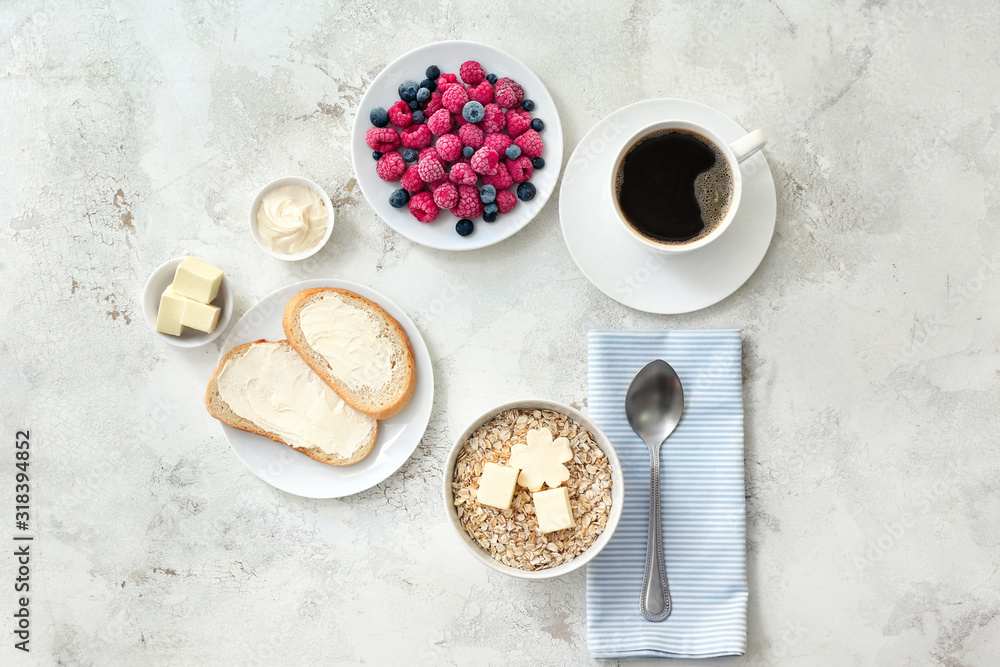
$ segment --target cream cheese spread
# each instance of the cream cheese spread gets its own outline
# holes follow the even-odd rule
[[[321,243],[326,233],[329,215],[323,200],[318,193],[311,188],[301,185],[285,185],[269,191],[262,198],[256,213],[257,228],[261,239],[268,248],[275,252],[283,254],[294,254],[308,250]]]

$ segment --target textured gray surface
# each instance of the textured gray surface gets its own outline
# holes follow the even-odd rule
[[[988,665],[1000,654],[1000,466],[996,453],[1000,391],[998,178],[1000,174],[1000,7],[994,2],[603,3],[590,8],[502,1],[493,3],[413,2],[392,7],[353,3],[161,3],[5,2],[0,9],[0,179],[3,438],[30,427],[37,515],[33,657],[44,663],[477,664],[586,662],[583,573],[533,586],[491,574],[470,559],[446,530],[437,486],[446,447],[467,420],[491,404],[530,394],[583,406],[586,395],[585,331],[589,328],[738,327],[744,330],[750,603],[748,656],[721,665]],[[561,107],[568,151],[598,119],[624,104],[658,95],[697,99],[767,132],[780,205],[770,254],[746,286],[717,306],[686,316],[652,316],[625,309],[598,292],[577,270],[561,241],[555,197],[534,223],[504,244],[462,255],[417,248],[383,226],[354,187],[348,149],[349,126],[364,87],[384,64],[418,43],[449,38],[480,40],[515,52],[545,81]],[[167,257],[191,253],[215,262],[231,276],[240,313],[276,286],[313,276],[349,278],[383,291],[413,315],[430,345],[438,380],[436,408],[424,442],[401,472],[366,493],[335,502],[302,500],[274,490],[242,468],[201,406],[200,393],[220,349],[181,352],[156,341],[141,318],[140,291],[148,272]],[[339,216],[331,243],[313,259],[288,266],[259,253],[246,228],[247,206],[260,184],[291,172],[325,185]],[[13,594],[3,582],[3,617],[13,608]],[[5,642],[0,663],[20,656]]]

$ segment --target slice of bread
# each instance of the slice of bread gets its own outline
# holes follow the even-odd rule
[[[330,465],[343,466],[354,464],[366,458],[373,448],[377,438],[378,422],[371,419],[371,430],[349,457],[328,453],[320,448],[302,447],[286,442],[282,437],[237,414],[219,393],[219,377],[228,362],[238,360],[249,351],[251,347],[259,345],[274,345],[290,347],[288,341],[271,342],[260,340],[239,346],[229,351],[219,362],[208,383],[204,400],[209,413],[223,423],[242,430],[261,435],[288,446],[316,460]],[[297,354],[294,358],[298,360]]]
[[[351,407],[376,419],[385,419],[402,410],[411,398],[416,385],[415,359],[408,337],[398,322],[377,304],[353,292],[332,288],[315,288],[302,291],[290,299],[284,311],[283,327],[289,342],[316,373]],[[355,352],[345,349],[344,356],[351,363],[357,362],[356,367],[360,369],[349,375],[335,371],[329,359],[311,345],[302,327],[302,312],[306,307],[321,303],[331,298],[331,308],[340,306],[341,302],[367,313],[376,325],[372,335],[388,352],[391,377],[373,387],[362,375],[365,370],[363,358],[358,358]]]

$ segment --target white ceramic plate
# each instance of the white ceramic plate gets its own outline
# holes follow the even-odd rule
[[[412,241],[432,248],[448,250],[468,250],[480,248],[502,241],[526,226],[543,207],[556,187],[562,162],[563,140],[560,119],[553,99],[539,78],[521,62],[505,52],[493,47],[467,41],[446,41],[425,45],[406,54],[389,64],[372,82],[361,101],[355,117],[352,142],[352,157],[357,181],[370,205],[389,226]],[[374,160],[365,140],[366,132],[371,126],[369,116],[371,109],[380,106],[387,109],[399,99],[397,89],[402,82],[409,79],[417,81],[424,79],[427,66],[436,65],[443,71],[457,74],[460,64],[468,60],[478,61],[488,74],[493,73],[500,77],[510,77],[523,86],[526,98],[536,102],[531,117],[542,119],[546,126],[541,133],[545,146],[543,156],[546,167],[535,171],[530,182],[536,186],[536,196],[528,202],[519,201],[511,213],[499,216],[495,223],[484,223],[481,218],[475,220],[475,231],[467,237],[460,237],[454,229],[458,219],[445,210],[432,223],[421,223],[414,218],[407,207],[395,209],[388,202],[389,196],[400,184],[382,181],[376,173]]]
[[[426,429],[432,409],[434,384],[430,357],[425,343],[415,324],[397,305],[375,290],[349,281],[330,279],[315,279],[295,283],[277,290],[264,298],[246,312],[234,328],[223,348],[223,355],[236,346],[262,339],[277,341],[285,338],[281,323],[284,308],[289,299],[302,290],[319,287],[331,287],[349,290],[377,303],[399,322],[409,338],[415,357],[417,374],[417,385],[411,399],[404,409],[392,417],[380,421],[377,441],[371,453],[362,462],[349,466],[331,466],[314,460],[286,446],[259,435],[222,424],[225,436],[238,458],[260,478],[275,487],[292,494],[312,498],[333,498],[354,494],[376,485],[395,473],[416,449]]]
[[[776,196],[773,178],[762,151],[742,162],[743,194],[737,214],[724,234],[708,246],[672,257],[647,248],[629,236],[616,218],[607,176],[623,142],[642,127],[670,117],[700,123],[730,142],[747,134],[741,126],[721,112],[700,103],[678,99],[652,99],[621,108],[602,120],[583,138],[568,160],[560,191],[559,213],[564,239],[576,263],[591,282],[611,298],[637,310],[661,314],[680,314],[708,307],[731,295],[748,280],[764,258],[773,234],[776,218]]]

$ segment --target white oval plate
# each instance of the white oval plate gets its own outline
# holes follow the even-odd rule
[[[724,234],[707,246],[674,257],[648,249],[629,235],[616,218],[607,176],[623,143],[642,127],[671,117],[701,123],[729,142],[747,134],[741,126],[720,111],[699,103],[681,99],[651,99],[620,108],[598,123],[582,139],[568,160],[559,195],[559,217],[565,241],[576,264],[591,282],[608,296],[631,308],[657,314],[680,314],[702,309],[723,300],[742,286],[759,266],[769,247],[776,221],[776,193],[773,179],[763,151],[742,162],[743,194],[736,216]]]
[[[335,498],[358,493],[376,485],[389,477],[403,465],[419,444],[429,421],[433,403],[434,382],[430,357],[425,343],[415,324],[397,305],[375,290],[349,281],[330,279],[314,279],[295,283],[279,289],[265,297],[247,311],[239,321],[226,341],[222,356],[236,346],[262,339],[276,341],[286,339],[281,324],[285,305],[292,296],[305,289],[327,287],[349,290],[375,302],[399,322],[409,338],[416,362],[417,384],[411,399],[404,409],[392,417],[380,421],[377,441],[371,453],[359,463],[349,466],[333,466],[322,463],[270,439],[222,424],[224,435],[238,458],[256,475],[276,488],[295,495],[313,498]]]
[[[361,101],[355,117],[352,141],[352,157],[357,181],[370,205],[389,226],[412,241],[433,248],[447,250],[472,250],[495,244],[513,235],[527,225],[543,207],[556,188],[563,156],[563,137],[560,119],[553,99],[539,78],[521,62],[500,49],[469,41],[444,41],[421,46],[393,61],[372,81]],[[543,156],[546,163],[543,169],[535,171],[530,182],[536,186],[536,196],[528,202],[519,201],[511,213],[498,216],[496,223],[484,223],[480,217],[475,220],[475,231],[467,237],[460,237],[454,229],[458,219],[445,210],[432,223],[421,223],[414,218],[407,207],[395,209],[388,202],[389,196],[400,184],[381,181],[375,170],[375,164],[365,140],[366,132],[371,126],[369,115],[372,108],[381,106],[387,109],[399,99],[397,89],[402,82],[409,79],[419,81],[425,78],[425,70],[431,65],[437,65],[442,71],[457,74],[460,64],[468,60],[478,61],[487,72],[512,78],[524,87],[525,97],[536,102],[532,117],[542,119],[546,126],[541,133],[545,146]]]

